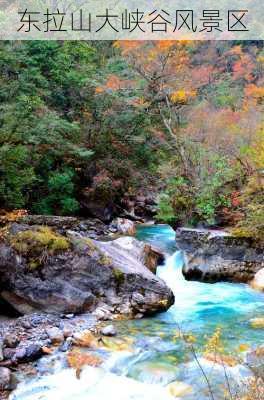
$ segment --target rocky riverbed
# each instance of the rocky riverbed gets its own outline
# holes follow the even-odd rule
[[[168,309],[173,304],[174,296],[172,292],[162,280],[155,275],[157,264],[162,262],[163,254],[152,246],[140,242],[133,237],[125,236],[110,240],[113,235],[133,234],[135,229],[130,220],[118,219],[109,226],[93,221],[78,221],[74,218],[35,216],[26,216],[23,221],[10,224],[4,232],[0,245],[0,302],[1,312],[9,314],[0,321],[0,389],[8,391],[14,389],[19,372],[26,365],[54,351],[54,346],[63,352],[68,351],[73,344],[80,345],[90,340],[91,331],[96,332],[99,321],[117,319],[138,318]],[[103,334],[112,334],[109,328]],[[30,373],[35,371],[27,367]],[[100,334],[95,341],[100,341]]]
[[[33,382],[32,386],[20,385],[13,398],[18,399],[52,398],[56,390],[60,391],[60,384],[51,381],[49,375],[68,376],[71,388],[82,399],[88,389],[92,399],[98,395],[93,386],[86,387],[84,377],[88,373],[103,382],[115,382],[115,389],[125,386],[130,388],[126,398],[137,395],[150,399],[161,396],[170,399],[183,395],[192,400],[199,370],[189,361],[191,374],[189,378],[183,374],[185,364],[179,369],[173,364],[184,363],[187,355],[185,340],[175,344],[175,334],[179,323],[189,324],[200,336],[201,312],[211,315],[209,333],[219,318],[218,310],[226,296],[232,296],[242,314],[246,311],[244,301],[240,300],[244,288],[224,286],[220,291],[212,285],[200,284],[199,288],[184,281],[181,273],[182,253],[178,252],[169,257],[176,249],[174,232],[163,226],[150,228],[155,234],[153,243],[144,232],[148,244],[127,236],[115,237],[132,229],[131,222],[117,220],[111,227],[112,232],[98,228],[93,238],[86,236],[84,228],[71,219],[45,219],[35,216],[10,225],[0,246],[0,280],[2,312],[8,309],[8,315],[0,323],[0,374],[1,398],[6,398],[19,382]],[[246,282],[240,271],[233,271],[234,259],[241,266],[249,256],[262,266],[261,252],[247,242],[233,242],[226,233],[182,229],[176,233],[176,246],[184,251],[185,257],[184,275],[187,268],[207,268],[204,280],[210,282],[225,280]],[[254,367],[263,365],[263,351],[261,345],[255,348],[242,343],[243,358]],[[236,382],[244,370],[232,357],[226,356],[227,367]],[[256,318],[247,317],[250,329],[256,332],[256,344],[263,322],[260,315],[256,314]],[[132,380],[111,375],[107,371],[123,374],[146,383],[166,383],[166,388],[141,385]],[[169,309],[174,300],[174,295],[168,286],[172,287],[176,298],[176,305],[161,317],[143,319],[141,329],[141,318]],[[256,306],[260,307],[261,298],[256,297],[246,288],[244,297],[255,301]],[[200,361],[205,369],[210,369],[215,362],[210,358],[201,357]],[[155,275],[157,264],[162,264],[164,257],[159,249],[164,247],[166,255],[166,266],[159,268],[159,277]],[[229,263],[228,279],[219,267],[224,261]],[[215,251],[222,259],[215,263]],[[252,269],[247,277],[252,278],[256,269]],[[216,310],[216,314],[210,314],[208,307]],[[220,370],[213,379],[220,380]],[[238,323],[246,329],[237,314]],[[81,381],[81,386],[76,386],[76,378]],[[205,292],[209,300],[203,302]],[[164,323],[167,318],[172,318],[168,324]],[[135,327],[130,332],[130,322]],[[69,366],[77,377],[72,376]],[[208,279],[208,269],[212,275]],[[191,332],[185,337],[193,337]]]
[[[0,322],[0,331],[1,340],[0,349],[0,386],[2,391],[6,391],[6,395],[11,390],[15,388],[21,376],[34,376],[37,372],[33,365],[34,362],[43,356],[51,354],[57,349],[62,352],[68,351],[71,347],[74,341],[91,331],[95,332],[98,321],[95,317],[90,314],[84,314],[81,316],[75,316],[72,314],[62,316],[50,314],[33,313],[19,318]]]

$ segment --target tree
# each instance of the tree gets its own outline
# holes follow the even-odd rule
[[[87,148],[80,121],[83,105],[89,103],[88,88],[88,78],[94,69],[93,61],[94,53],[88,44],[80,44],[52,42],[33,42],[15,43],[3,42],[0,49],[1,55],[0,123],[1,183],[1,189],[0,196],[3,206],[7,208],[20,207],[31,207],[32,203],[43,204],[39,201],[50,191],[49,185],[54,174],[63,174],[67,167],[73,172],[66,174],[74,186],[75,170],[90,158],[92,152]],[[58,208],[56,198],[50,208],[38,208],[39,212],[53,212]],[[68,205],[60,210],[70,214],[75,208]]]

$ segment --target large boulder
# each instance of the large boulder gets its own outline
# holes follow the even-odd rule
[[[104,202],[97,200],[99,199],[94,200],[86,199],[84,198],[81,202],[83,213],[88,215],[88,217],[96,218],[106,223],[110,223],[110,222],[116,213],[116,208],[115,204],[109,201],[110,202]]]
[[[165,259],[164,254],[158,249],[152,245],[142,242],[132,237],[126,237],[121,237],[112,242],[114,246],[115,245],[122,248],[132,257],[137,259],[141,263],[148,267],[155,275],[156,273],[157,266],[163,263]]]
[[[263,246],[248,238],[241,238],[233,236],[226,232],[215,230],[202,230],[182,228],[176,231],[176,243],[178,248],[185,251],[185,264],[183,268],[183,274],[187,280],[194,280],[212,283],[220,281],[241,282],[246,283],[251,281],[259,270],[264,267],[264,257]]]
[[[116,241],[103,242],[81,237],[71,231],[67,237],[59,234],[46,227],[23,226],[20,233],[16,226],[16,234],[10,235],[0,243],[0,288],[1,296],[17,310],[23,314],[35,311],[42,311],[52,313],[81,313],[90,311],[103,310],[109,318],[119,315],[130,317],[152,313],[166,310],[173,304],[174,298],[172,291],[143,264],[143,260],[133,253]]]

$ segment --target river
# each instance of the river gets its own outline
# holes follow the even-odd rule
[[[175,233],[168,225],[140,225],[137,230],[137,238],[161,248],[166,254],[165,264],[158,267],[157,273],[173,290],[175,297],[175,304],[165,313],[139,320],[115,322],[119,338],[110,340],[111,353],[97,352],[106,359],[100,374],[91,368],[85,372],[73,392],[73,374],[62,369],[53,372],[53,376],[27,383],[14,395],[13,400],[59,399],[64,400],[101,400],[106,399],[127,400],[145,400],[181,398],[187,400],[205,400],[213,398],[217,400],[227,399],[226,391],[231,389],[233,393],[240,390],[240,383],[250,375],[249,370],[241,364],[247,351],[263,344],[263,330],[253,328],[250,323],[251,318],[264,317],[264,295],[253,290],[248,285],[226,283],[208,284],[186,281],[182,274],[183,254],[175,248]],[[204,356],[211,338],[218,328],[220,334],[219,345],[225,354],[229,356],[231,361],[229,367],[214,363]],[[241,362],[232,364],[233,356],[241,358]],[[205,378],[204,373],[209,378],[212,394]]]

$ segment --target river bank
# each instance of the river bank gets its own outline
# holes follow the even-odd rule
[[[0,323],[0,389],[12,390],[16,385],[16,375],[25,363],[30,363],[53,351],[58,345],[64,353],[74,344],[85,341],[87,334],[89,342],[90,330],[99,334],[96,340],[100,343],[100,332],[96,331],[99,321],[121,319],[138,318],[168,309],[174,300],[173,294],[163,281],[154,275],[157,265],[164,257],[160,251],[131,237],[120,237],[113,240],[112,235],[119,236],[134,233],[130,220],[118,219],[108,227],[89,221],[78,221],[74,218],[35,216],[28,216],[23,221],[11,223],[4,229],[0,245],[0,272],[1,312],[7,315]],[[92,226],[97,239],[102,236],[105,240],[96,240],[87,236],[91,231]]]
[[[101,399],[100,392],[107,383],[110,397],[124,386],[121,399],[131,399],[136,393],[139,398],[150,399],[160,396],[165,399],[180,398],[195,400],[208,399],[208,387],[191,351],[190,345],[194,345],[201,364],[210,377],[217,398],[222,399],[223,390],[218,388],[226,385],[223,366],[206,353],[205,349],[208,338],[212,337],[217,329],[221,327],[225,353],[225,366],[230,380],[234,386],[250,376],[250,370],[242,365],[246,362],[262,363],[256,352],[263,344],[263,329],[252,326],[252,320],[262,317],[264,312],[264,295],[251,289],[247,285],[226,283],[208,284],[196,282],[187,282],[182,275],[184,261],[182,251],[177,251],[174,231],[166,225],[141,226],[136,230],[138,239],[162,250],[166,255],[166,263],[158,268],[157,273],[173,290],[175,297],[175,303],[168,311],[149,318],[113,322],[117,336],[105,337],[101,332],[101,326],[93,323],[90,327],[81,324],[88,323],[85,316],[65,316],[57,322],[59,330],[69,338],[63,337],[63,343],[43,343],[44,351],[49,352],[39,361],[33,361],[27,364],[29,370],[21,371],[20,377],[25,383],[19,386],[11,399],[52,399],[62,389],[61,382],[67,377],[70,385],[61,392],[62,399]],[[69,354],[73,349],[75,352],[71,361],[80,379],[76,379],[69,370]],[[31,331],[29,336],[39,337],[37,331]],[[94,377],[88,383],[86,379],[87,374]],[[92,370],[84,365],[98,366]],[[50,325],[56,325],[55,319]],[[107,321],[102,325],[110,325]],[[47,325],[44,332],[47,334]]]

